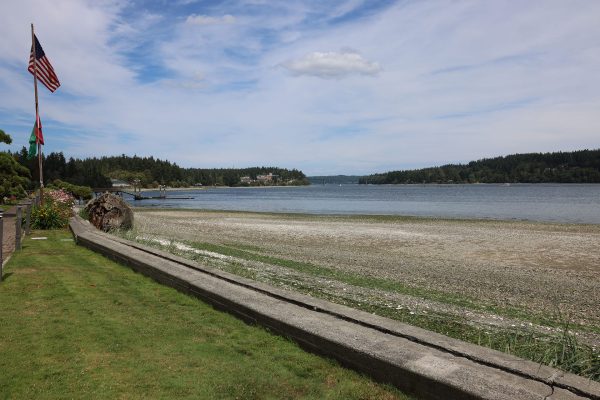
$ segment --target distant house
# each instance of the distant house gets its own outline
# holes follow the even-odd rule
[[[246,184],[252,183],[254,180],[249,176],[244,176],[240,178],[240,182]]]
[[[112,187],[118,188],[121,187],[129,187],[132,185],[129,183],[121,180],[115,179],[111,179]]]
[[[271,173],[270,173],[266,175],[257,175],[257,181],[265,183],[268,182],[272,182],[276,180],[278,176]]]

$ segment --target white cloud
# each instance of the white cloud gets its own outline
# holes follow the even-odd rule
[[[186,24],[193,25],[212,25],[229,24],[233,24],[236,20],[234,16],[227,14],[221,17],[215,17],[203,15],[197,15],[193,14],[188,16],[186,20]]]
[[[295,76],[305,75],[328,79],[335,78],[343,78],[352,75],[368,75],[372,76],[376,75],[382,70],[378,63],[368,61],[359,54],[352,51],[344,51],[340,52],[314,52],[306,55],[300,59],[288,61],[280,64]]]

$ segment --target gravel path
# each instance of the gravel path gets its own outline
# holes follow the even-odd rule
[[[250,246],[260,253],[369,276],[394,280],[409,286],[473,298],[483,305],[515,308],[549,316],[560,314],[563,319],[598,328],[600,322],[600,225],[581,225],[499,221],[476,221],[405,218],[347,217],[261,214],[232,212],[160,211],[136,210],[136,228],[139,233],[174,239],[217,244]]]

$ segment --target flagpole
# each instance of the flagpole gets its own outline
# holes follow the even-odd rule
[[[38,90],[37,85],[37,65],[36,50],[35,41],[34,26],[31,22],[32,48],[33,55],[34,81],[35,103],[36,118],[35,123],[39,131],[40,126],[38,125],[39,117]],[[42,150],[37,131],[36,133],[36,138],[38,149],[38,163],[39,171],[40,193],[40,199],[42,206],[44,201],[43,192],[44,185],[43,184]]]

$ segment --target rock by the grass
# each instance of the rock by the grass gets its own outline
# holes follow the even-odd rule
[[[119,196],[109,193],[104,194],[92,200],[86,205],[85,209],[88,215],[88,220],[97,228],[106,232],[115,229],[131,229],[133,226],[133,211],[125,201]]]

